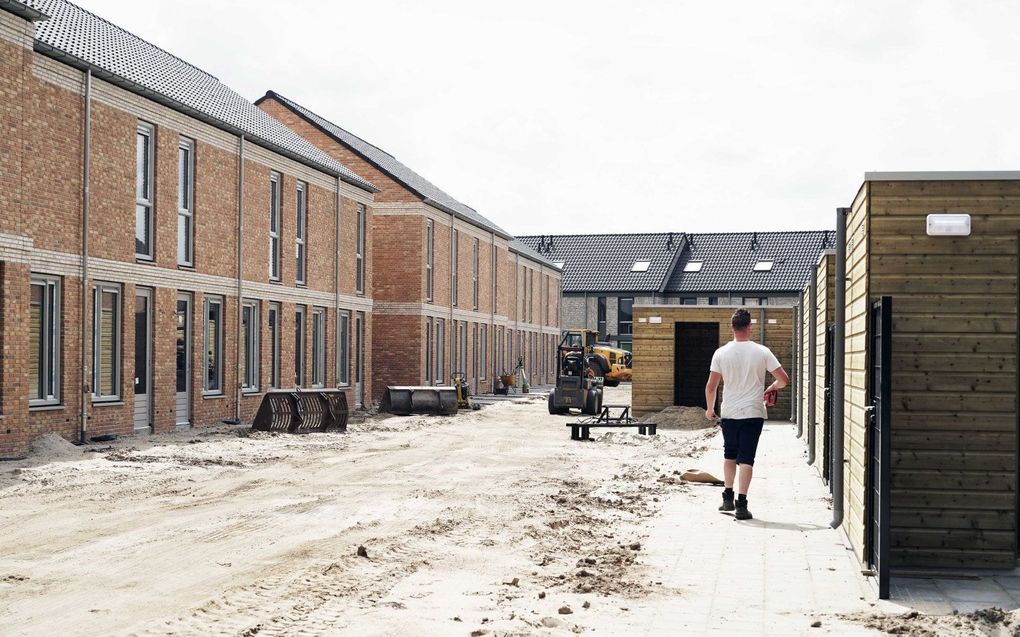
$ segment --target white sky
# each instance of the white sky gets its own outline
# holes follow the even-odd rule
[[[82,6],[202,67],[251,100],[273,88],[384,149],[450,193],[513,233],[815,229],[833,227],[834,208],[850,202],[867,170],[1001,170],[1020,167],[1020,2],[649,1],[632,3],[591,1],[513,2],[377,0],[363,1],[77,0]]]

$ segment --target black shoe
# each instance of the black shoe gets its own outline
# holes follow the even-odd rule
[[[738,520],[747,520],[753,518],[747,507],[747,503],[746,499],[738,499],[735,504],[735,510],[734,517]]]
[[[719,507],[719,511],[727,512],[735,510],[734,497],[732,491],[728,493],[724,491],[722,497],[723,502]]]

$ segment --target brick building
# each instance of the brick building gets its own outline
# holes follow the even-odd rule
[[[272,387],[315,386],[348,388],[352,405],[372,396],[373,185],[201,70],[64,0],[0,0],[0,429],[0,455],[22,454],[32,437],[54,431],[70,439],[251,419],[264,391]]]
[[[501,372],[512,371],[519,356],[523,356],[532,383],[554,382],[555,350],[559,337],[560,268],[466,205],[461,203],[391,155],[288,98],[271,91],[255,103],[303,137],[377,186],[373,207],[374,239],[374,307],[373,386],[377,398],[387,385],[448,384],[453,373],[463,371],[473,391],[489,391]]]

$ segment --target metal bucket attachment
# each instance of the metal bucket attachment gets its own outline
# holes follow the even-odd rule
[[[321,394],[328,404],[328,408],[332,421],[329,427],[333,428],[346,433],[349,413],[348,403],[345,392],[337,390],[331,391],[323,391]]]
[[[424,386],[388,386],[381,404],[381,411],[398,415],[424,414],[441,415],[451,415],[457,413],[457,396],[455,387],[445,386],[438,387]]]
[[[349,412],[345,392],[338,390],[322,390],[300,391],[288,391],[266,392],[252,425],[252,430],[269,431],[283,431],[291,433],[303,433],[333,429],[346,431]]]
[[[298,414],[298,410],[296,400],[292,392],[267,392],[263,398],[252,425],[252,430],[265,431],[291,431]]]

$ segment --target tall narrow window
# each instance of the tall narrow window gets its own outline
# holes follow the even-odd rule
[[[357,211],[357,229],[356,252],[356,293],[363,294],[365,290],[365,277],[366,273],[365,268],[366,238],[366,208],[364,204],[358,204]]]
[[[452,382],[458,371],[457,366],[459,359],[458,341],[459,333],[459,321],[453,320],[451,323],[451,333],[450,368],[450,377]]]
[[[433,300],[433,287],[434,275],[433,271],[434,261],[434,222],[430,218],[426,223],[425,267],[426,281],[426,300],[430,302]]]
[[[194,265],[194,155],[195,141],[182,137],[179,142],[178,157],[178,214],[177,237],[177,261],[179,265],[190,266]]]
[[[296,272],[295,277],[297,284],[306,284],[306,279],[307,262],[306,249],[307,225],[307,185],[302,182],[298,182],[296,196],[296,218],[295,241]]]
[[[452,234],[452,252],[451,257],[452,279],[451,302],[455,307],[458,303],[458,291],[459,283],[458,279],[459,271],[459,231],[455,229]]]
[[[341,312],[339,316],[338,327],[338,348],[339,367],[338,384],[342,386],[348,386],[350,383],[350,356],[349,352],[350,334],[350,314],[347,312]]]
[[[326,349],[325,326],[325,308],[313,308],[311,319],[312,337],[312,387],[319,388],[324,387],[325,383],[325,367]]]
[[[478,325],[473,323],[471,333],[471,346],[472,350],[471,355],[471,368],[472,372],[471,377],[475,379],[479,378],[479,342]]]
[[[445,358],[445,319],[439,318],[436,321],[436,352],[435,383],[442,384],[444,380]]]
[[[295,348],[294,352],[295,374],[295,386],[304,387],[305,378],[305,307],[300,305],[296,307],[295,316]]]
[[[29,335],[30,357],[29,400],[30,406],[52,405],[60,402],[59,386],[60,378],[59,366],[60,356],[60,279],[52,276],[33,274],[31,278],[31,285],[29,305]]]
[[[269,240],[269,274],[270,280],[277,281],[281,280],[281,174],[272,171],[270,178]]]
[[[206,296],[204,306],[205,323],[204,328],[204,391],[209,394],[223,394],[223,322],[224,318],[223,303],[222,297]]]
[[[597,328],[598,334],[601,339],[607,338],[607,299],[604,295],[597,298]]]
[[[467,351],[468,351],[467,330],[467,321],[460,321],[459,325],[458,344],[458,348],[459,356],[458,365],[460,373],[465,376],[468,374]]]
[[[427,384],[431,384],[433,377],[433,324],[434,322],[432,317],[427,317],[425,325],[425,380]]]
[[[534,270],[529,268],[528,273],[529,282],[528,287],[529,292],[527,297],[528,303],[528,322],[534,323],[534,311],[533,313],[534,305]]]
[[[479,305],[479,253],[480,247],[478,238],[475,238],[473,242],[473,259],[472,282],[472,291],[473,309],[478,309]]]
[[[143,259],[150,260],[154,259],[152,218],[153,200],[153,163],[154,151],[153,147],[154,129],[150,124],[139,122],[136,129],[136,243],[135,251],[137,257]]]
[[[493,293],[493,297],[491,302],[493,308],[498,310],[498,306],[497,302],[499,289],[497,251],[494,243],[490,245],[492,287]]]
[[[259,388],[259,368],[260,364],[259,335],[260,330],[258,301],[246,300],[242,305],[241,363],[242,383],[242,391],[249,392],[257,392]]]
[[[521,296],[521,302],[519,318],[522,322],[526,320],[526,312],[528,291],[527,284],[528,280],[526,267],[521,266],[521,268],[519,288]]]
[[[120,398],[121,358],[121,288],[118,284],[97,283],[93,289],[93,401],[114,401]]]
[[[270,369],[269,386],[275,389],[280,387],[280,319],[281,313],[280,304],[275,302],[269,304],[268,313],[268,325],[270,344]]]
[[[488,334],[487,325],[483,323],[480,328],[480,336],[479,340],[480,346],[480,360],[479,367],[480,371],[479,378],[484,381],[487,376],[488,352],[488,347],[489,343],[487,338]]]

